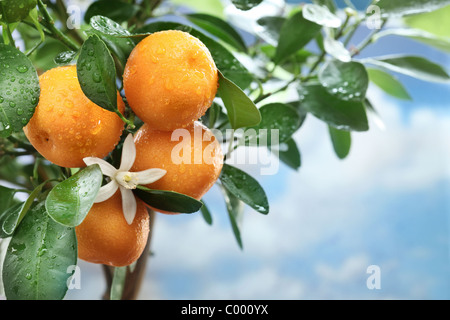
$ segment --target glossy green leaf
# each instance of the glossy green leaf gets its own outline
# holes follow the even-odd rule
[[[150,189],[142,186],[138,186],[134,191],[137,196],[147,204],[153,208],[165,211],[179,213],[194,213],[199,211],[202,206],[202,202],[195,199],[189,196],[179,193],[173,191],[169,191]]]
[[[375,65],[383,68],[389,70],[407,75],[413,77],[427,81],[438,82],[445,82],[450,80],[450,76],[446,72],[443,67],[423,57],[402,55],[393,55],[395,56],[390,56],[367,59],[363,60],[367,63]]]
[[[234,235],[240,249],[243,249],[243,243],[241,235],[241,231],[244,213],[244,203],[241,201],[228,190],[222,187],[222,190],[225,202],[228,215],[232,229]]]
[[[430,12],[436,10],[445,6],[450,5],[450,0],[398,0],[394,1],[390,0],[381,0],[375,4],[381,9],[381,14],[384,16],[400,16],[425,12]]]
[[[241,51],[247,52],[247,48],[245,43],[240,34],[226,21],[222,19],[215,16],[210,15],[201,13],[187,14],[187,18],[192,22],[201,28],[220,39],[226,43]]]
[[[230,123],[232,128],[235,129],[257,125],[261,122],[261,115],[258,109],[251,99],[235,84],[224,76],[220,71],[219,73],[219,84],[218,93],[222,100],[226,108]]]
[[[343,159],[347,157],[350,151],[351,145],[351,134],[349,131],[339,130],[333,127],[329,126],[329,132],[333,147],[334,150],[337,156],[341,159]]]
[[[90,25],[93,29],[98,31],[104,34],[114,36],[130,36],[131,34],[128,30],[122,27],[121,25],[105,16],[100,15],[96,15],[91,17],[89,21]]]
[[[351,101],[362,101],[365,97],[368,88],[369,78],[365,66],[358,62],[343,62],[336,60],[331,60],[324,64],[319,73],[319,80],[324,88],[331,94],[342,100]]]
[[[220,177],[221,182],[226,189],[237,198],[245,203],[258,212],[264,214],[269,214],[269,205],[265,191],[260,185],[257,180],[252,177],[245,172],[237,168],[227,164],[224,164]]]
[[[277,151],[279,159],[285,164],[289,167],[295,170],[299,169],[301,165],[301,156],[300,151],[294,139],[289,139],[280,145]]]
[[[367,68],[367,73],[368,71],[370,81],[371,81],[380,88],[387,93],[397,98],[407,100],[411,100],[411,97],[405,88],[399,80],[398,80],[391,74],[379,69]]]
[[[265,145],[272,146],[289,140],[294,133],[298,130],[302,122],[300,115],[296,109],[291,105],[280,103],[271,103],[261,107],[259,110],[260,111],[262,120],[258,125],[250,128],[255,130],[256,135],[249,135],[248,138],[251,144],[259,144],[263,143]]]
[[[319,119],[338,129],[352,131],[366,131],[369,129],[367,117],[363,103],[358,101],[348,101],[340,100],[336,97],[328,93],[326,89],[321,84],[312,84],[299,88],[299,94],[301,106],[303,109],[309,112]]]
[[[17,224],[23,205],[23,203],[17,203],[9,208],[1,214],[0,215],[0,238],[7,238],[11,236],[17,226]]]
[[[450,19],[447,18],[450,16],[450,5],[431,12],[413,15],[405,17],[404,18],[405,23],[409,26],[416,29],[420,29],[435,35],[439,37],[450,37]]]
[[[65,51],[60,53],[54,58],[54,62],[59,65],[64,65],[68,64],[73,61],[78,53],[79,52],[73,51]]]
[[[42,190],[42,189],[47,183],[47,181],[42,183],[33,190],[28,197],[26,201],[20,203],[15,205],[0,216],[0,238],[5,238],[11,236],[14,232],[24,217],[27,213]]]
[[[105,43],[96,35],[92,35],[83,44],[77,64],[77,72],[78,78],[81,88],[84,93],[92,102],[105,109],[114,112],[117,108],[117,98],[116,71],[114,61]]]
[[[304,18],[301,10],[292,16],[287,20],[286,20],[281,29],[279,40],[274,61],[277,65],[285,59],[296,52],[301,49],[312,40],[314,39],[321,29],[321,26]]]
[[[123,69],[125,66],[128,58],[135,46],[135,43],[129,38],[125,37],[121,37],[105,34],[97,30],[90,30],[87,34],[91,35],[95,34],[104,42],[112,54],[116,57],[121,64]]]
[[[67,281],[71,274],[67,272],[69,267],[76,265],[77,261],[77,246],[75,230],[61,225],[52,220],[46,212],[44,204],[41,202],[31,209],[25,217],[15,232],[8,247],[3,267],[3,281],[7,299],[14,300],[62,300],[68,290]]]
[[[78,172],[74,175],[55,186],[49,193],[45,202],[45,206],[48,213],[55,221],[65,226],[74,227],[79,225],[84,219],[93,205],[98,192],[102,184],[103,175],[98,165],[92,165]]]
[[[3,186],[0,185],[0,215],[9,208],[12,202],[13,198],[16,193],[16,190]]]
[[[231,0],[231,1],[236,7],[237,8],[241,10],[249,10],[259,5],[262,1],[263,0]]]
[[[137,30],[138,33],[152,33],[164,30],[181,30],[189,33],[204,43],[209,50],[215,62],[218,69],[222,72],[224,76],[232,81],[242,89],[245,89],[249,86],[253,79],[253,75],[223,46],[219,43],[198,30],[198,29],[174,22],[154,22],[143,27]]]
[[[374,37],[374,42],[383,37],[388,36],[398,36],[407,37],[426,44],[446,52],[450,52],[450,37],[446,37],[435,35],[431,33],[422,30],[414,29],[409,29],[399,28],[397,29],[387,29],[378,33]]]
[[[133,4],[120,1],[102,0],[92,3],[88,8],[85,14],[84,18],[86,23],[89,23],[91,18],[97,15],[101,15],[109,18],[119,23],[125,22],[133,17],[137,14],[140,9],[138,5]]]
[[[37,0],[0,0],[0,21],[8,23],[12,23],[20,21],[28,17],[30,11],[37,6]]]
[[[15,132],[21,132],[22,128],[27,124],[33,115],[39,100],[40,92],[39,80],[36,70],[27,56],[17,49],[8,45],[0,44],[0,137],[7,137]]]
[[[278,16],[267,16],[261,18],[257,20],[257,24],[261,26],[255,29],[257,35],[262,39],[269,44],[276,46],[278,43],[279,38],[282,27],[286,20],[286,18]]]
[[[212,225],[213,221],[212,215],[209,209],[206,205],[204,201],[202,200],[203,205],[200,210],[201,210],[202,215],[205,221],[208,225]]]

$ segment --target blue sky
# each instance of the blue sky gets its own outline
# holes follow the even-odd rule
[[[351,153],[347,159],[340,160],[334,155],[326,127],[323,123],[310,116],[295,137],[302,153],[302,167],[297,173],[283,166],[277,176],[259,176],[257,168],[248,168],[266,189],[271,205],[271,213],[266,217],[247,208],[242,231],[244,250],[239,249],[233,237],[221,194],[215,186],[205,198],[213,213],[214,223],[209,227],[199,215],[157,216],[152,245],[153,254],[139,299],[450,299],[449,205],[450,113],[448,106],[450,99],[449,85],[430,83],[404,76],[397,75],[414,99],[406,102],[393,99],[371,85],[368,95],[385,123],[385,130],[379,129],[371,118],[371,131],[354,134]],[[450,69],[450,60],[448,55],[413,41],[396,37],[386,37],[376,44],[368,47],[363,56],[375,56],[401,52],[422,55]],[[66,299],[100,299],[104,289],[101,267],[80,261],[82,290],[70,290]],[[381,290],[369,290],[366,285],[367,269],[371,265],[379,265],[381,272]],[[366,34],[366,29],[356,35],[357,40]]]

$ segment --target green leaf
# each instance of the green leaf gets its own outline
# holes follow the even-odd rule
[[[255,29],[257,35],[266,42],[271,45],[276,46],[278,43],[279,38],[282,27],[286,20],[286,18],[278,16],[267,16],[261,18],[257,20],[257,24],[262,27]]]
[[[334,28],[339,28],[342,23],[339,17],[338,17],[330,11],[328,7],[322,5],[312,4],[305,4],[303,7],[303,17],[308,20],[318,24],[325,27]]]
[[[232,81],[242,89],[245,89],[249,86],[253,79],[253,75],[222,45],[197,29],[181,24],[173,22],[156,22],[147,25],[137,30],[137,32],[144,33],[152,33],[164,30],[181,30],[189,33],[204,43],[209,50],[215,62],[218,69],[222,72],[224,76]]]
[[[411,97],[403,85],[392,75],[382,70],[378,69],[371,68],[367,68],[367,73],[368,71],[370,81],[371,81],[380,88],[387,93],[397,98],[407,100],[411,100]]]
[[[77,75],[82,90],[87,97],[93,102],[104,109],[114,112],[117,110],[117,98],[116,71],[114,61],[105,43],[96,35],[92,35],[83,43],[77,65]]]
[[[321,82],[322,86],[326,88],[327,92],[337,97],[338,99],[348,101],[362,101],[365,97],[368,88],[369,78],[365,66],[358,62],[343,62],[336,60],[331,60],[324,64],[319,73],[319,81]]]
[[[220,71],[219,73],[219,84],[218,93],[222,100],[226,108],[230,123],[232,128],[236,129],[244,127],[253,126],[259,124],[261,120],[261,115],[258,109],[251,99],[235,84],[224,76]]]
[[[329,132],[333,147],[336,154],[340,159],[343,159],[347,157],[350,151],[351,143],[351,134],[349,131],[339,130],[330,126],[329,127]]]
[[[382,57],[365,59],[364,62],[378,66],[388,70],[400,73],[413,77],[427,81],[438,82],[444,82],[449,81],[450,77],[444,69],[444,68],[437,64],[432,62],[425,58],[417,56],[397,55]]]
[[[30,11],[37,6],[37,0],[0,0],[0,21],[3,21],[7,23],[11,23],[18,22],[28,17]]]
[[[231,1],[235,6],[238,9],[246,11],[251,9],[254,7],[259,5],[262,1],[263,0],[231,0]]]
[[[110,300],[121,300],[123,295],[123,290],[124,290],[127,271],[128,266],[123,266],[125,267],[115,267],[111,286],[110,296]]]
[[[74,227],[79,225],[84,219],[93,205],[98,192],[102,184],[103,174],[98,165],[92,165],[78,172],[74,175],[55,186],[49,193],[45,202],[45,206],[48,213],[55,221],[65,226]]]
[[[202,206],[202,202],[195,199],[189,196],[179,193],[172,191],[150,189],[142,186],[138,186],[134,191],[137,196],[147,204],[153,208],[165,211],[177,213],[194,213],[199,211]]]
[[[77,264],[77,246],[75,230],[61,225],[55,222],[47,215],[44,204],[41,202],[31,209],[25,217],[15,232],[8,247],[3,267],[3,281],[7,299],[14,300],[62,300],[68,290],[67,281],[71,274],[67,272],[68,268]]]
[[[201,210],[202,215],[205,221],[208,225],[212,225],[213,221],[213,219],[210,211],[203,200],[201,201],[203,205],[200,210]]]
[[[321,26],[304,18],[301,10],[289,18],[283,25],[280,32],[279,40],[274,61],[277,65],[285,59],[296,52],[301,49],[312,40],[314,39],[321,29]]]
[[[131,33],[126,29],[116,22],[107,17],[100,15],[95,15],[97,16],[92,16],[89,21],[90,25],[93,29],[98,31],[104,34],[114,36],[131,36]],[[110,2],[109,0],[107,1]]]
[[[39,100],[40,92],[39,80],[36,70],[27,56],[17,49],[8,45],[0,44],[0,137],[7,137],[15,132],[20,132],[29,121],[33,115]]]
[[[101,15],[109,18],[119,23],[125,22],[133,17],[137,14],[140,9],[139,6],[121,1],[101,0],[92,3],[88,8],[85,14],[84,18],[86,23],[89,23],[91,18],[97,15]]]
[[[238,244],[241,250],[243,249],[243,244],[241,234],[241,230],[244,213],[244,203],[241,201],[225,188],[221,188],[224,198],[228,215],[231,225],[233,233]]]
[[[97,30],[90,30],[87,34],[91,35],[95,34],[104,42],[110,51],[118,60],[123,68],[125,67],[128,58],[135,46],[134,42],[128,38],[109,35],[101,32]]]
[[[301,165],[301,155],[298,147],[294,139],[289,139],[280,145],[280,147],[277,151],[279,159],[289,167],[295,170],[299,169]]]
[[[294,133],[299,129],[302,122],[300,115],[296,109],[291,105],[280,103],[271,103],[261,107],[259,110],[260,111],[262,120],[258,125],[250,128],[255,130],[256,136],[252,135],[248,136],[250,143],[258,145],[262,143],[269,147],[289,140]],[[272,130],[275,130],[276,136],[274,141],[272,138]]]
[[[228,164],[224,164],[220,177],[221,182],[226,189],[237,198],[245,203],[258,212],[264,214],[269,214],[269,204],[264,190],[256,180],[245,172]]]
[[[394,1],[390,0],[381,0],[375,4],[380,7],[382,16],[400,16],[425,12],[430,12],[436,10],[445,6],[450,5],[450,0],[398,0]]]
[[[15,205],[0,216],[0,238],[5,238],[11,236],[14,232],[18,226],[33,204],[35,199],[40,193],[42,189],[47,183],[47,180],[38,186],[31,192],[26,201]]]
[[[450,19],[447,18],[450,16],[450,5],[444,7],[437,10],[431,12],[413,15],[404,17],[404,22],[409,26],[416,29],[420,29],[433,34],[439,37],[450,37]]]
[[[0,215],[0,238],[6,238],[10,237],[13,233],[17,226],[18,221],[23,205],[23,203],[17,203],[5,211],[1,214]]]
[[[195,12],[199,12],[212,15],[217,16],[221,18],[225,18],[224,13],[224,3],[220,0],[210,0],[206,1],[192,0],[171,0],[171,3],[181,6],[190,8]]]
[[[318,84],[312,84],[299,88],[300,103],[302,108],[328,124],[338,129],[352,131],[366,131],[369,129],[367,117],[363,103],[358,101],[343,101],[328,93],[322,85]]]
[[[13,198],[16,193],[16,190],[14,189],[9,188],[0,185],[0,215],[9,208],[12,202]]]
[[[247,50],[246,44],[238,32],[227,22],[218,17],[206,14],[197,13],[187,15],[187,18],[192,22],[201,28],[220,39],[226,43],[241,51],[246,52]]]
[[[389,29],[382,31],[378,33],[374,36],[374,42],[381,38],[385,36],[390,36],[390,35],[407,37],[426,44],[446,52],[450,52],[450,37],[438,36],[428,32],[422,30],[414,29],[405,29]]]
[[[79,53],[75,51],[65,51],[60,53],[54,58],[54,62],[59,65],[64,65],[68,64],[72,61],[73,61],[76,56]]]

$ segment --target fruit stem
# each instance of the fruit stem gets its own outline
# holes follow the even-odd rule
[[[120,111],[116,109],[115,111],[117,115],[121,118],[123,122],[127,125],[127,129],[135,129],[135,126],[133,122],[125,118]]]
[[[69,48],[74,51],[78,51],[80,49],[79,45],[75,43],[72,39],[68,37],[57,28],[55,27],[55,23],[53,19],[48,12],[46,7],[43,3],[42,0],[38,0],[37,3],[40,11],[44,18],[47,23],[47,27],[52,34],[60,41]]]

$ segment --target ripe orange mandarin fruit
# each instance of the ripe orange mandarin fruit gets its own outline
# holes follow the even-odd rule
[[[218,178],[222,169],[223,163],[223,154],[219,143],[211,131],[200,123],[196,121],[190,126],[184,129],[180,129],[173,131],[160,131],[152,129],[149,125],[145,124],[135,133],[136,159],[131,171],[139,171],[151,168],[160,168],[168,171],[162,178],[146,186],[148,188],[160,190],[173,191],[187,195],[200,200],[214,184]],[[158,210],[154,210],[164,213],[171,213]]]
[[[123,80],[126,98],[131,108],[138,117],[153,128],[159,130],[172,130],[190,125],[201,117],[211,105],[218,89],[218,72],[214,61],[207,47],[199,40],[186,32],[174,30],[167,30],[154,33],[148,36],[137,45],[129,57],[125,68]]]
[[[114,195],[106,201],[94,204],[86,217],[80,225],[75,228],[78,244],[78,255],[80,259],[90,262],[114,266],[124,266],[129,265],[138,259],[141,255],[146,245],[149,232],[149,215],[146,207],[142,201],[137,198],[137,208],[136,215],[131,226],[126,222],[122,208],[122,198],[119,190]]]
[[[39,79],[41,89],[40,100],[33,116],[28,124],[24,127],[24,131],[30,142],[43,157],[55,164],[64,167],[84,167],[83,158],[91,156],[102,158],[112,151],[119,141],[124,125],[118,115],[96,105],[85,96],[80,87],[77,76],[76,66],[65,66],[52,69],[41,75]],[[124,103],[118,93],[118,103],[119,111],[123,113],[125,109]]]

